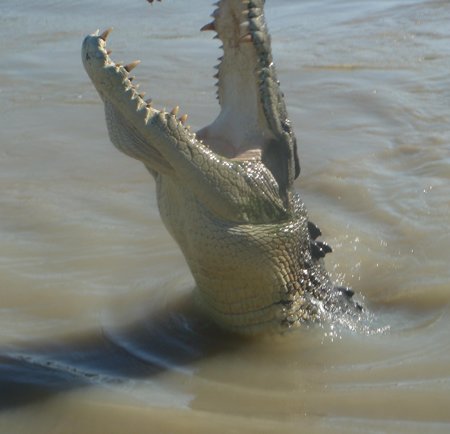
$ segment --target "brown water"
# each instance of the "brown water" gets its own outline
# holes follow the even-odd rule
[[[161,108],[181,104],[195,129],[211,121],[217,111],[211,75],[219,44],[197,31],[207,21],[212,6],[202,0],[164,2],[150,7],[143,1],[44,1],[40,2],[4,0],[0,3],[0,282],[0,433],[273,433],[450,433],[450,221],[450,3],[446,1],[328,1],[268,0],[267,11],[280,78],[300,144],[302,174],[297,185],[314,220],[334,249],[327,266],[337,278],[354,287],[371,311],[371,321],[349,329],[332,323],[282,336],[247,341],[223,335],[190,310],[188,298],[194,284],[179,250],[162,226],[156,207],[153,181],[141,165],[117,152],[108,141],[101,103],[82,68],[79,51],[85,33],[115,25],[111,41],[116,60],[144,60],[136,72],[141,85]]]

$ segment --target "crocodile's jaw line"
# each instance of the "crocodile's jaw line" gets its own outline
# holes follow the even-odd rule
[[[306,210],[299,197],[292,192],[292,185],[299,172],[295,137],[289,121],[273,63],[269,38],[263,14],[264,0],[220,0],[212,22],[203,30],[215,30],[223,43],[224,55],[218,67],[218,95],[221,111],[216,120],[195,134],[186,125],[186,116],[179,117],[178,107],[169,112],[158,110],[138,92],[130,71],[138,64],[120,65],[113,62],[106,47],[109,31],[88,36],[83,43],[82,57],[85,68],[104,103],[108,129],[111,141],[122,152],[143,162],[155,178],[160,214],[167,228],[181,248],[196,281],[198,303],[213,320],[225,329],[244,334],[251,334],[269,330],[283,331],[322,317],[325,311],[361,312],[351,300],[352,292],[335,289],[323,265],[322,257],[331,250],[326,244],[316,241],[321,232],[309,222]]]

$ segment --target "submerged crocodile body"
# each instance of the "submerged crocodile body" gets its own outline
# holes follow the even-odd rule
[[[309,221],[306,210],[298,195],[293,192],[293,182],[300,172],[294,133],[290,124],[272,58],[270,39],[264,17],[264,0],[219,0],[212,22],[201,29],[215,31],[223,43],[223,55],[218,66],[218,99],[222,110],[215,121],[195,134],[185,124],[187,116],[177,117],[178,107],[169,112],[156,109],[140,95],[134,86],[130,72],[138,62],[123,66],[113,62],[106,47],[109,31],[86,36],[82,49],[82,57],[85,68],[105,105],[106,119],[111,141],[122,152],[143,162],[155,179],[160,213],[165,226],[180,246],[196,282],[195,298],[200,306],[221,328],[246,335],[266,331],[283,331],[321,318],[332,311],[346,315],[359,315],[362,307],[352,300],[352,290],[334,285],[324,267],[323,258],[331,249],[317,239],[321,234],[319,229]]]

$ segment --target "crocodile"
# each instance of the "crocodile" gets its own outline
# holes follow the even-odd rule
[[[110,140],[121,152],[142,162],[154,178],[160,215],[164,224],[181,249],[195,281],[194,299],[199,309],[224,330],[246,335],[285,331],[320,321],[335,314],[358,317],[364,309],[353,297],[353,290],[334,284],[324,265],[324,256],[332,250],[325,242],[319,240],[322,231],[310,221],[305,206],[292,186],[300,171],[296,139],[287,111],[272,57],[271,42],[264,14],[264,0],[221,0],[216,3],[212,21],[203,27],[201,31],[213,31],[222,42],[223,53],[217,67],[217,96],[221,110],[216,119],[209,125],[194,133],[186,123],[187,115],[179,116],[179,107],[169,111],[158,109],[138,91],[131,72],[139,63],[120,64],[113,61],[106,42],[111,30],[98,31],[86,37],[82,46],[83,64],[103,103]]]

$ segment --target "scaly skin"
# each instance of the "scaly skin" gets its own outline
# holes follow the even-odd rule
[[[215,30],[223,43],[224,54],[218,67],[218,98],[222,111],[213,123],[194,134],[185,126],[186,116],[177,119],[178,107],[169,113],[155,109],[138,94],[129,73],[138,63],[121,66],[112,61],[106,48],[109,31],[86,37],[82,49],[82,57],[85,68],[104,103],[110,139],[117,148],[126,154],[143,162],[155,179],[160,212],[163,222],[182,250],[197,284],[195,293],[198,304],[215,322],[225,329],[243,334],[252,334],[267,331],[284,331],[336,311],[344,315],[358,315],[362,307],[351,300],[353,291],[333,285],[323,265],[323,256],[331,250],[325,243],[315,241],[321,232],[308,219],[306,210],[298,195],[292,191],[292,185],[300,170],[298,162],[295,136],[291,127],[273,63],[270,43],[263,12],[264,0],[221,0],[213,14],[214,20],[201,30]]]

